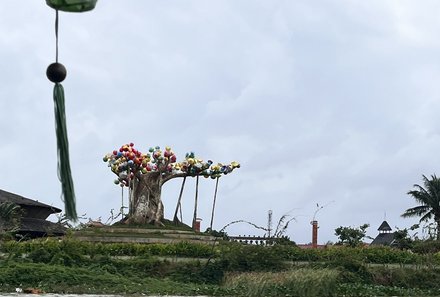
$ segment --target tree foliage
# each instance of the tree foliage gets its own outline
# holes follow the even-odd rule
[[[420,222],[427,221],[433,218],[436,224],[437,240],[440,240],[440,180],[434,173],[430,179],[424,175],[422,176],[423,182],[423,186],[416,184],[412,187],[416,188],[406,193],[411,196],[420,205],[407,209],[402,215],[402,217],[420,217]]]
[[[345,227],[341,226],[335,229],[335,235],[337,235],[339,239],[339,240],[338,244],[342,244],[347,245],[351,247],[355,247],[360,245],[361,244],[363,239],[366,235],[366,230],[369,226],[369,224],[363,224],[357,228],[349,227]]]
[[[405,228],[405,229],[395,231],[394,234],[394,246],[395,246],[400,249],[403,250],[411,249],[413,241],[409,235],[408,229]]]
[[[0,203],[0,233],[8,232],[12,232],[19,227],[20,221],[22,215],[22,211],[19,205],[15,204],[11,202],[2,202],[4,203]]]

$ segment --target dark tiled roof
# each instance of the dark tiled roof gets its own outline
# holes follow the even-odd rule
[[[2,190],[0,190],[0,203],[3,202],[10,202],[14,203],[18,205],[27,206],[34,206],[36,207],[51,208],[55,214],[61,212],[61,209],[42,203],[37,201],[20,196],[16,194],[12,193]]]
[[[380,233],[371,243],[371,245],[390,245],[393,243],[394,239],[394,233]]]
[[[22,218],[19,230],[20,233],[38,233],[52,235],[64,235],[66,230],[62,225],[45,220],[33,218]]]
[[[378,231],[391,231],[392,229],[389,224],[385,221],[384,220],[380,226],[379,225]]]

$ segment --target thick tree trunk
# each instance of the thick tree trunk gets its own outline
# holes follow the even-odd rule
[[[163,225],[162,221],[164,217],[164,211],[163,204],[161,200],[161,175],[157,172],[152,172],[141,176],[135,180],[133,184],[132,203],[130,203],[130,212],[128,220],[128,223],[143,224],[148,224]]]

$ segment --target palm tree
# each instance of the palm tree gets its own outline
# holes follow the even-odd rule
[[[433,218],[436,224],[437,240],[440,240],[440,179],[435,175],[431,175],[431,179],[429,179],[423,174],[423,186],[416,184],[414,186],[414,190],[408,192],[408,194],[414,198],[420,205],[408,209],[400,216],[405,217],[414,217],[416,216],[421,217],[420,222],[424,221],[428,221],[429,219]]]

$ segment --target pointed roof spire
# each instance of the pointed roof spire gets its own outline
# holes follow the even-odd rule
[[[386,223],[388,222],[384,220],[380,226],[379,225],[378,231],[391,231],[392,229],[388,223]]]

